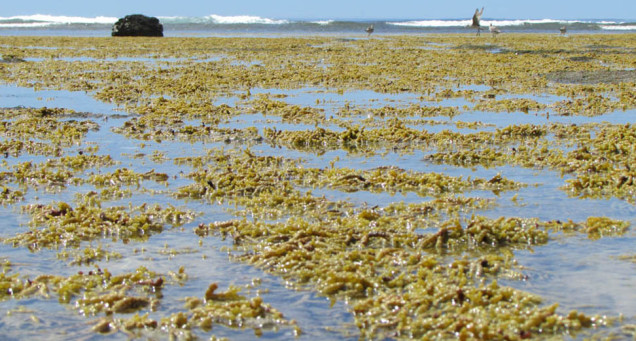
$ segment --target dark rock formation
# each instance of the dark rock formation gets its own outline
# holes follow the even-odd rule
[[[120,19],[113,25],[112,32],[112,36],[138,36],[163,37],[163,26],[156,17],[150,17],[139,14],[135,14],[133,15],[128,15]]]

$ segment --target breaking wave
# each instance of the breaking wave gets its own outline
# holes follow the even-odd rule
[[[40,27],[59,25],[88,24],[114,24],[119,18],[102,16],[94,17],[60,16],[44,15],[40,14],[36,14],[34,15],[4,17],[0,17],[0,27],[13,27],[17,28]]]
[[[214,14],[202,17],[157,17],[163,22],[173,24],[224,24],[228,25],[245,24],[263,24],[272,25],[289,24],[288,20],[264,18],[263,17],[246,15],[234,16],[222,16]]]

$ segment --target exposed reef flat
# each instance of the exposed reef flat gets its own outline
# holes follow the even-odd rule
[[[636,323],[634,253],[636,214],[636,37],[632,34],[557,35],[503,34],[497,37],[466,35],[250,38],[124,38],[0,37],[0,157],[0,244],[2,267],[0,286],[0,332],[10,338],[69,339],[105,335],[123,338],[244,339],[262,335],[270,339],[528,339],[604,337],[633,338]]]

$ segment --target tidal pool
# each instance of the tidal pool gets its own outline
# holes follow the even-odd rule
[[[561,85],[546,82],[543,72],[531,80],[532,62],[564,68],[578,67],[560,55],[599,40],[636,49],[628,35],[573,37],[551,56],[495,54],[488,50],[471,51],[473,68],[451,67],[449,59],[466,61],[466,50],[446,48],[465,45],[473,36],[431,36],[426,49],[404,49],[422,43],[412,36],[342,42],[333,38],[211,38],[151,40],[119,57],[123,42],[106,38],[77,39],[72,48],[37,49],[39,38],[0,37],[0,54],[23,57],[25,62],[0,64],[1,164],[0,259],[3,263],[0,330],[7,339],[215,338],[241,339],[476,338],[539,338],[632,337],[636,319],[636,266],[633,262],[636,218],[635,125],[634,80],[617,84]],[[539,37],[509,36],[497,38],[506,50],[555,47]],[[505,111],[494,110],[498,99],[530,100],[546,106],[545,110],[520,112],[513,102]],[[475,93],[509,88],[504,96],[478,98],[486,109],[474,110]],[[606,111],[592,116],[577,112],[582,98]],[[509,63],[517,67],[503,78],[487,60]],[[54,53],[60,62],[82,61],[67,69],[56,69],[46,53]],[[112,69],[104,70],[90,45],[97,43]],[[615,54],[612,58],[615,65],[634,65],[633,55]],[[202,46],[221,52],[236,64],[211,58]],[[443,90],[457,91],[457,97],[437,99],[430,96]],[[558,114],[565,104],[573,114]],[[378,61],[360,63],[361,56]]]

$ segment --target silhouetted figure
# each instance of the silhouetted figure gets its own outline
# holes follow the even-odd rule
[[[477,28],[477,34],[479,37],[481,28],[480,24],[480,20],[484,10],[484,7],[482,7],[481,11],[478,9],[477,8],[472,18],[472,23],[471,27]]]
[[[374,25],[372,25],[368,26],[365,30],[368,34],[368,37],[370,37],[370,36],[374,31]]]
[[[561,34],[564,35],[567,33],[567,29],[566,26],[562,26],[561,28],[560,26],[560,30],[559,28]]]

